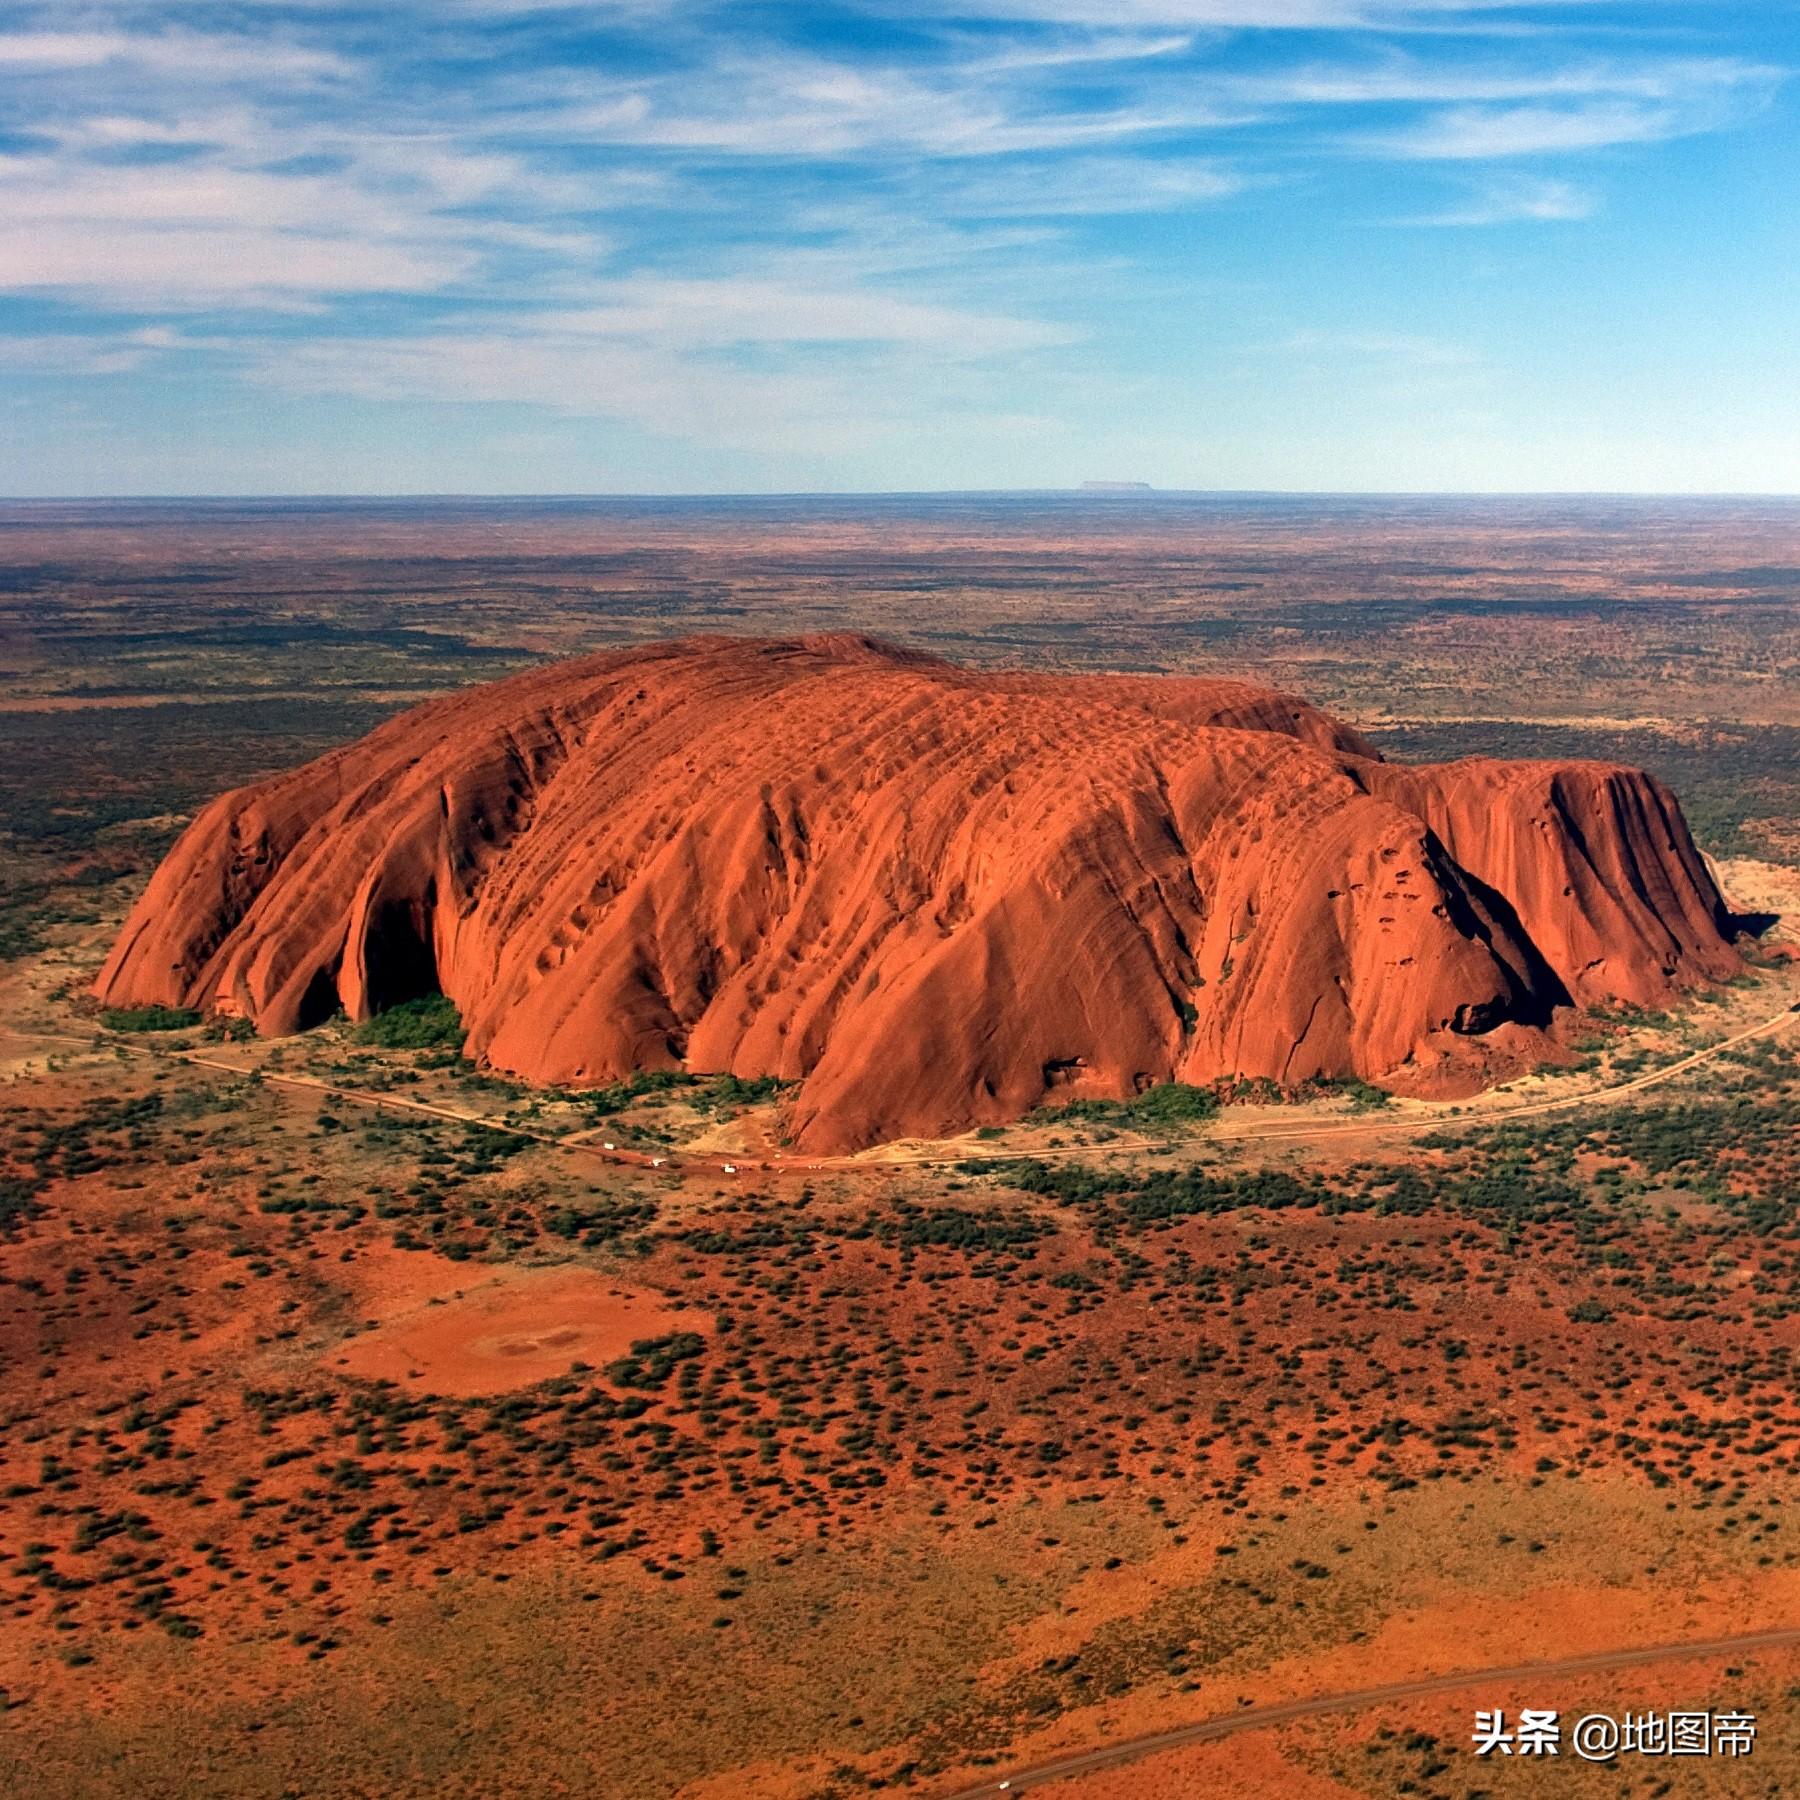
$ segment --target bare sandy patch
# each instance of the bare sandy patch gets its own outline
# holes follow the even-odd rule
[[[561,1268],[507,1271],[420,1299],[410,1295],[366,1332],[328,1352],[329,1367],[365,1379],[387,1380],[422,1391],[463,1397],[501,1393],[566,1373],[577,1361],[597,1368],[625,1354],[635,1342],[679,1331],[706,1332],[711,1322],[703,1312],[673,1305],[660,1295],[590,1270]]]

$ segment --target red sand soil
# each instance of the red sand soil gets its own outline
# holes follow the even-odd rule
[[[1194,1800],[1200,1796],[1229,1796],[1231,1800],[1367,1800],[1384,1773],[1372,1766],[1353,1784],[1306,1765],[1307,1750],[1347,1749],[1352,1765],[1362,1760],[1378,1730],[1430,1732],[1448,1752],[1455,1773],[1467,1784],[1437,1791],[1416,1783],[1408,1792],[1510,1793],[1504,1766],[1476,1763],[1468,1748],[1475,1709],[1501,1699],[1490,1686],[1477,1683],[1436,1695],[1329,1715],[1296,1726],[1264,1729],[1155,1754],[1125,1765],[1070,1778],[1035,1791],[1065,1800]],[[1757,1649],[1752,1655],[1680,1657],[1595,1673],[1514,1679],[1503,1697],[1557,1710],[1567,1722],[1591,1710],[1617,1717],[1627,1712],[1738,1708],[1746,1703],[1738,1663],[1751,1663],[1763,1693],[1791,1692],[1796,1661],[1792,1649]],[[1705,1792],[1786,1793],[1775,1770],[1760,1769],[1760,1786],[1745,1769],[1741,1786],[1733,1786],[1713,1769],[1721,1784]],[[1712,1609],[1713,1628],[1721,1635],[1742,1628],[1728,1610]],[[1414,1677],[1416,1668],[1404,1674],[1364,1676],[1343,1691]],[[1116,1723],[1090,1740],[1095,1749],[1135,1728]],[[1638,1641],[1668,1641],[1666,1629]],[[1310,1684],[1318,1692],[1334,1683],[1324,1678]],[[1626,1648],[1633,1640],[1620,1638],[1608,1648]],[[1261,1683],[1240,1683],[1247,1693]]]
[[[705,1314],[668,1305],[659,1295],[632,1288],[587,1269],[509,1270],[486,1280],[471,1273],[460,1290],[405,1303],[378,1320],[376,1328],[338,1348],[327,1359],[330,1368],[360,1378],[389,1380],[418,1391],[466,1397],[501,1393],[568,1372],[574,1361],[598,1367],[625,1354],[634,1342],[678,1331],[705,1331]]]
[[[1570,1002],[1660,1004],[1682,983],[1734,974],[1733,920],[1669,792],[1648,774],[1608,764],[1482,761],[1404,768],[1384,763],[1355,731],[1293,697],[1231,680],[975,673],[856,637],[690,640],[575,660],[426,704],[305,768],[221,797],[187,831],[138,904],[96,986],[108,1004],[174,1003],[248,1017],[266,1034],[301,1029],[343,1006],[354,1019],[439,986],[461,1009],[472,1056],[535,1081],[588,1084],[675,1066],[799,1082],[790,1129],[803,1150],[835,1151],[1011,1120],[1058,1093],[1122,1097],[1158,1081],[1359,1076],[1410,1091],[1458,1093],[1541,1060]]]
[[[1541,1663],[1648,1646],[1783,1629],[1792,1624],[1798,1575],[1789,1569],[1699,1586],[1673,1597],[1666,1586],[1621,1587],[1599,1584],[1534,1589],[1512,1599],[1490,1593],[1446,1596],[1418,1611],[1396,1612],[1371,1638],[1311,1650],[1257,1669],[1211,1675],[1193,1694],[1137,1694],[1062,1718],[1034,1743],[1014,1746],[1005,1761],[1010,1768],[1230,1714],[1234,1706],[1274,1704],[1319,1694],[1349,1693],[1467,1670]],[[1046,1791],[1071,1800],[1184,1800],[1191,1796],[1228,1795],[1237,1800],[1321,1800],[1372,1792],[1302,1767],[1285,1732],[1266,1728],[1152,1754],[1132,1763],[1064,1779]],[[1613,1713],[1649,1705],[1690,1706],[1710,1691],[1718,1670],[1735,1659],[1714,1654],[1596,1672],[1511,1678],[1509,1693],[1532,1696],[1525,1704],[1567,1704],[1566,1697],[1587,1692],[1596,1708]],[[1331,1714],[1297,1728],[1305,1736],[1358,1743],[1380,1725],[1436,1726],[1461,1754],[1475,1706],[1492,1703],[1492,1684],[1472,1683],[1468,1688]],[[1785,1668],[1793,1651],[1756,1652]],[[783,1791],[771,1780],[769,1800]]]

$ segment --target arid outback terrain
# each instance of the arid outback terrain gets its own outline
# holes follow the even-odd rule
[[[1800,1224],[1800,966],[1788,960],[1800,898],[1800,508],[1773,503],[1297,502],[1094,500],[9,508],[0,513],[0,883],[0,1770],[9,1789],[56,1794],[952,1795],[1190,1723],[1244,1728],[1063,1780],[1067,1795],[1779,1795],[1800,1791]],[[419,856],[365,856],[363,973],[318,986],[302,952],[334,931],[300,860],[188,856],[193,877],[286,889],[271,928],[236,956],[222,914],[144,905],[152,873],[214,796],[338,750],[431,695],[696,632],[873,634],[956,667],[821,650],[828,680],[911,682],[909,707],[1077,734],[1068,677],[1178,675],[1274,792],[1303,760],[1340,815],[1450,846],[1408,881],[1469,896],[1486,932],[1410,945],[1439,983],[1408,1038],[1381,983],[1346,964],[1342,1041],[1316,1069],[1244,1063],[1264,1014],[1230,989],[1293,971],[1315,923],[1261,974],[1269,912],[1169,936],[1158,970],[1199,976],[1146,1039],[1015,1059],[987,1111],[943,1109],[976,1068],[965,1022],[900,1114],[840,1124],[935,999],[866,1012],[835,1090],[746,1038],[724,980],[606,1049],[643,1072],[564,1060],[529,996],[579,965],[582,938],[555,943],[553,870],[521,865],[468,962],[497,986],[469,990],[417,913]],[[1669,817],[1616,868],[1616,908],[1521,881],[1549,852],[1478,868],[1512,802],[1432,812],[1420,768],[1475,754],[1647,768],[1604,818],[1563,807],[1596,865],[1647,796],[1677,795],[1703,864]],[[1754,1712],[1749,1758],[1476,1759],[1468,1744],[1475,1707]],[[1230,814],[1201,838],[1167,717],[1115,701],[1110,751],[1144,779],[1095,781],[1079,832],[1133,800],[1139,873],[1179,842],[1273,857],[1283,821]],[[758,856],[742,848],[649,895],[671,922],[702,899],[759,918]],[[92,990],[135,908],[139,941],[185,945],[193,991]],[[1299,696],[1284,720],[1218,722],[1223,681]],[[807,700],[784,690],[742,707],[734,755],[760,755],[759,707],[799,730]],[[1680,955],[1640,956],[1624,894],[1672,926]],[[651,800],[623,786],[598,811],[638,821],[601,848],[643,845]],[[1022,971],[1044,994],[1089,989],[1104,959]],[[453,835],[499,867],[507,834],[476,806]],[[721,783],[699,767],[669,832],[692,834]],[[731,1073],[702,1073],[689,1033],[712,1010]],[[1409,1082],[1403,1051],[1436,1041],[1458,1066]],[[1582,930],[1640,987],[1593,986]],[[295,822],[336,803],[319,778],[286,789]],[[838,830],[808,834],[821,868],[852,848]],[[1287,1718],[1282,1704],[1318,1696],[1355,1704]]]

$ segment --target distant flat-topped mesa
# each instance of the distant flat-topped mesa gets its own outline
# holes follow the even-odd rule
[[[1410,1092],[1459,1094],[1538,1060],[1580,1004],[1663,1001],[1682,984],[1736,972],[1732,918],[1669,791],[1643,771],[1583,761],[1388,765],[1357,732],[1289,695],[1230,680],[976,672],[859,637],[694,638],[556,664],[416,707],[347,749],[215,800],[184,833],[135,909],[95,988],[109,1004],[166,1003],[243,1017],[274,1035],[441,989],[461,1009],[472,1057],[532,1081],[598,1086],[638,1070],[676,1067],[793,1080],[790,1136],[815,1153],[1011,1120],[1053,1097],[1115,1096],[1170,1079],[1359,1077]]]

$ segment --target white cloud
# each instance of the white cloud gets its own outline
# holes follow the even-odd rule
[[[146,328],[128,333],[0,335],[0,369],[9,372],[93,375],[108,375],[132,372],[160,352],[173,347],[177,340],[166,328]]]
[[[0,289],[53,291],[102,303],[205,307],[369,293],[429,293],[471,279],[491,255],[504,251],[591,266],[607,248],[595,230],[539,224],[531,215],[557,191],[515,156],[428,140],[360,139],[328,132],[282,135],[240,110],[211,117],[145,121],[114,115],[73,121],[62,133],[63,150],[0,157]],[[162,144],[206,149],[180,160],[118,163],[102,153]],[[274,161],[277,148],[312,150],[317,170]],[[585,196],[580,184],[562,199]]]
[[[1773,89],[1779,74],[1747,60],[1687,53],[1700,34],[1564,33],[1562,20],[1618,18],[1607,0],[1496,6],[1457,0],[859,0],[903,23],[880,51],[796,51],[791,21],[761,8],[473,0],[163,0],[23,0],[0,44],[20,155],[0,156],[0,286],[49,298],[44,314],[213,313],[205,339],[35,334],[0,341],[0,366],[121,375],[165,355],[296,391],[535,407],[565,433],[596,417],[696,443],[820,450],[1017,427],[1084,373],[1108,396],[1094,410],[1162,405],[1166,381],[1120,402],[1125,331],[1194,317],[1194,339],[1242,342],[1234,308],[1291,318],[1296,292],[1318,324],[1234,369],[1247,384],[1456,396],[1491,377],[1479,356],[1435,336],[1339,329],[1328,232],[1305,270],[1256,249],[1274,230],[1208,232],[1203,209],[1235,198],[1310,232],[1343,206],[1440,227],[1579,220],[1595,208],[1591,189],[1515,161],[1564,157],[1729,125]],[[595,60],[596,22],[649,54]],[[1077,336],[1058,316],[1091,321],[1092,349],[1057,357]],[[309,314],[275,340],[257,309]],[[1332,181],[1357,156],[1388,165]]]
[[[353,65],[340,55],[314,47],[243,36],[226,37],[178,30],[151,34],[99,31],[0,32],[0,68],[19,73],[84,71],[122,65],[192,83],[233,81],[249,78],[309,81],[349,74]]]
[[[1076,216],[1170,211],[1229,198],[1253,184],[1245,175],[1214,160],[1119,156],[1075,156],[1034,160],[1028,165],[960,171],[939,186],[931,198],[945,212],[967,216],[1057,218]]]
[[[1403,224],[1438,227],[1477,227],[1523,222],[1556,223],[1580,221],[1593,216],[1598,204],[1592,192],[1566,180],[1522,178],[1490,183],[1460,201],[1433,212],[1397,221]]]
[[[1606,99],[1566,106],[1454,107],[1431,115],[1413,126],[1359,140],[1362,149],[1396,157],[1421,160],[1471,160],[1577,152],[1625,144],[1654,142],[1702,127],[1673,108],[1625,99]]]
[[[104,302],[202,308],[225,300],[247,303],[298,296],[435,291],[472,270],[476,259],[469,251],[371,242],[353,237],[282,232],[247,223],[229,228],[147,230],[102,223],[0,228],[0,286],[76,293]]]
[[[352,395],[368,399],[525,405],[574,417],[620,420],[662,437],[765,454],[825,455],[864,450],[901,432],[936,429],[953,417],[960,432],[980,413],[991,424],[1006,411],[988,404],[962,364],[948,369],[935,356],[885,356],[877,365],[809,360],[803,365],[773,369],[747,368],[725,358],[682,354],[651,343],[515,330],[502,332],[441,334],[376,340],[324,339],[268,348],[251,370],[255,378],[292,391]]]
[[[1085,31],[1043,39],[1034,35],[997,50],[977,39],[968,40],[969,46],[981,45],[962,65],[970,71],[981,75],[1087,67],[1111,63],[1140,62],[1177,55],[1194,47],[1193,33],[1097,32]]]
[[[1401,30],[1414,25],[1430,25],[1461,14],[1492,13],[1496,0],[986,0],[965,10],[960,0],[935,0],[934,10],[999,19],[1065,25],[1280,30],[1298,29]],[[1601,0],[1560,0],[1563,4],[1605,3]]]
[[[1255,75],[1229,78],[1225,90],[1250,105],[1333,106],[1576,100],[1595,97],[1676,103],[1743,90],[1762,91],[1780,74],[1772,67],[1735,58],[1688,58],[1625,62],[1594,59],[1467,62],[1392,55],[1376,60],[1361,59],[1334,64],[1309,63]]]
[[[749,344],[872,343],[931,345],[957,356],[980,356],[1070,341],[1071,333],[1035,321],[1005,318],[863,290],[828,291],[772,279],[739,278],[688,280],[639,278],[600,286],[595,295],[597,303],[580,309],[532,316],[531,331],[575,337],[634,337],[667,346],[712,347]]]
[[[984,429],[1007,429],[1012,413],[988,395],[997,376],[1016,374],[1019,356],[1067,343],[1074,334],[1058,325],[925,301],[866,286],[827,286],[766,271],[701,281],[643,277],[600,283],[580,306],[514,313],[504,325],[368,337],[327,337],[250,347],[247,378],[292,391],[351,395],[367,399],[524,405],[576,418],[614,419],[664,437],[745,450],[816,455],[855,451],[980,413]]]
[[[1397,52],[1239,73],[1177,52],[1193,46],[1185,39],[1113,33],[956,54],[933,63],[856,64],[794,53],[726,51],[697,68],[651,80],[573,82],[561,102],[534,116],[533,130],[622,149],[711,159],[960,160],[1037,154],[1092,155],[1153,140],[1292,120],[1307,110],[1374,106],[1442,109],[1363,141],[1377,153],[1422,158],[1525,153],[1534,144],[1575,149],[1709,128],[1763,99],[1782,76],[1770,66],[1732,57],[1572,58],[1537,45],[1528,56],[1428,57]],[[1053,79],[1062,64],[1084,61],[1104,66],[1071,91]]]
[[[537,129],[597,144],[757,158],[841,158],[879,155],[968,158],[1073,150],[1241,121],[1252,115],[1208,96],[1203,85],[1187,78],[1148,99],[1133,95],[1077,103],[1045,97],[1028,80],[1032,65],[978,57],[935,68],[855,67],[814,56],[768,55],[725,58],[706,70],[653,82],[613,83],[540,118]]]

